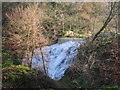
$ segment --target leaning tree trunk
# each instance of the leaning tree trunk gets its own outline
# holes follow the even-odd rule
[[[45,75],[47,75],[46,69],[45,62],[43,54],[41,47],[40,50],[42,58],[43,67]]]
[[[112,4],[111,2],[111,9],[107,18],[105,22],[101,28],[94,36],[92,40],[93,43],[94,41],[97,37],[104,29],[105,28],[106,28],[109,23],[113,18],[115,16],[116,12],[118,9],[117,10],[118,6],[116,9],[116,2]]]

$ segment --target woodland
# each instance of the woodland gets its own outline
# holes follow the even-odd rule
[[[70,2],[3,2],[2,5],[2,62],[1,67],[2,65],[2,74],[1,78],[2,82],[2,88],[32,88],[45,89],[68,88],[97,88],[102,89],[111,88],[115,88],[119,89],[120,83],[120,55],[119,51],[120,46],[119,41],[120,43],[120,38],[118,30],[119,26],[118,27],[119,7],[119,2],[74,2],[76,3]],[[50,46],[57,43],[60,38],[85,38],[85,44],[80,45],[78,49],[77,48],[78,52],[76,56],[76,63],[65,71],[64,76],[59,80],[55,80],[49,77],[46,70],[45,60],[43,56],[45,52],[41,50],[45,46]],[[32,68],[32,57],[34,57],[34,49],[39,48],[42,58],[43,67],[43,71]],[[22,60],[25,59],[25,61]]]

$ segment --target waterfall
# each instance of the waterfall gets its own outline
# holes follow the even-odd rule
[[[66,41],[61,43],[57,43],[53,45],[50,46],[46,46],[42,48],[43,55],[44,59],[47,73],[49,77],[55,80],[57,80],[61,79],[64,75],[65,71],[71,66],[75,64],[75,62],[76,56],[78,52],[77,48],[82,44],[85,42],[83,40],[79,41],[71,40],[70,41]],[[43,70],[42,60],[42,56],[39,48],[36,48],[34,51],[34,57],[32,59],[32,68],[37,68],[35,69]]]

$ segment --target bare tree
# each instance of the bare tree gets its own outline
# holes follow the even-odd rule
[[[104,29],[104,27],[105,29],[111,20],[112,20],[116,13],[118,9],[117,10],[118,6],[117,8],[117,2],[111,2],[111,4],[110,8],[111,6],[109,14],[103,25],[99,31],[95,34],[92,40],[93,43],[94,41],[97,37]]]
[[[43,27],[41,23],[43,19],[44,16],[45,18],[44,11],[42,10],[38,7],[38,3],[31,3],[26,7],[21,6],[14,9],[13,9],[11,13],[6,13],[6,15],[8,23],[8,28],[4,30],[4,31],[6,35],[7,36],[8,36],[5,40],[6,44],[5,46],[9,48],[11,48],[11,53],[16,54],[18,54],[22,56],[22,58],[25,58],[26,60],[25,62],[30,64],[31,66],[31,61],[34,54],[33,50],[36,48],[40,48],[43,47],[43,46],[48,44],[48,39],[47,39],[44,37],[42,29]],[[29,56],[30,52],[32,52],[32,53],[31,57]]]

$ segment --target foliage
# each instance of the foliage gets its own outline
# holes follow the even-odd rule
[[[118,44],[116,39],[117,39],[113,33],[112,36],[107,33],[101,33],[95,42],[92,45],[88,40],[86,44],[81,46],[79,49],[78,58],[76,65],[73,66],[69,69],[68,70],[65,75],[59,82],[65,84],[66,87],[77,88],[105,88],[103,87],[107,88],[111,87],[112,89],[111,85],[116,86],[118,86],[120,82],[119,81],[119,60],[118,62],[119,57],[118,50],[119,52]],[[105,36],[108,38],[103,38],[103,36]],[[112,87],[115,88],[117,87]]]
[[[16,65],[11,65],[13,66],[3,68],[2,70],[3,72],[3,88],[55,88],[59,87],[59,85],[48,77],[43,74],[43,73],[39,71],[39,72],[35,70],[28,67],[23,66],[19,65],[15,66]]]
[[[8,22],[9,28],[7,29],[9,30],[5,31],[7,35],[7,31],[10,38],[9,36],[7,40],[6,39],[6,43],[11,44],[9,45],[13,44],[14,44],[14,46],[12,45],[12,47],[8,46],[13,49],[14,53],[17,52],[19,53],[21,51],[17,49],[21,49],[23,54],[24,53],[27,54],[25,53],[26,49],[31,47],[38,46],[42,46],[43,42],[45,42],[44,37],[43,39],[42,32],[38,30],[43,27],[41,26],[40,25],[39,19],[40,20],[42,20],[42,12],[39,8],[38,10],[38,5],[36,4],[31,5],[31,3],[27,8],[19,7],[15,8],[12,12],[13,13],[7,14],[6,14]],[[29,12],[33,12],[32,14]]]
[[[100,29],[94,36],[92,40],[92,42],[96,39],[99,34],[105,29],[103,28],[107,28],[106,27],[109,23],[114,17],[118,12],[118,3],[114,2],[115,3],[111,3],[111,5],[108,17],[107,18],[103,25]]]
[[[17,87],[18,84],[18,87],[23,87],[20,85],[25,85],[23,84],[27,81],[25,80],[29,80],[31,72],[32,73],[34,73],[34,70],[33,70],[28,67],[20,66],[22,65],[17,66],[11,65],[13,66],[3,68],[2,73],[3,71],[3,87],[8,87],[6,88],[11,87]]]
[[[3,65],[2,63],[2,67],[10,66],[14,64],[13,63],[11,60],[7,60]]]
[[[104,3],[66,3],[54,2],[52,3],[42,3],[44,4],[40,7],[46,10],[46,14],[47,14],[49,18],[46,20],[44,20],[43,25],[45,29],[45,35],[49,36],[50,39],[53,40],[58,38],[62,36],[64,36],[64,32],[67,31],[72,31],[78,34],[79,34],[83,33],[82,34],[86,33],[87,34],[88,32],[92,32],[94,28],[92,28],[93,25],[98,28],[101,26],[97,23],[104,23],[101,21],[105,18],[100,18],[99,22],[97,22],[96,18],[101,17],[98,15],[101,10],[101,13],[105,15],[107,13],[105,12],[104,11],[100,6],[106,7],[106,4]],[[79,37],[78,35],[75,37]],[[95,13],[94,15],[92,14]],[[89,6],[89,10],[88,8]],[[85,36],[87,36],[86,34]]]
[[[119,54],[119,52],[118,54],[119,50],[118,44],[116,41],[112,46],[110,50],[108,51],[109,53],[109,55],[107,59],[105,60],[101,60],[101,63],[99,68],[100,70],[100,75],[104,77],[103,78],[102,80],[107,83],[115,84],[119,84],[120,82],[119,83],[120,71],[119,72],[120,67]]]
[[[21,64],[22,58],[16,56],[19,56],[14,54],[13,54],[8,50],[7,50],[4,48],[2,48],[2,67],[10,66],[14,64],[17,65]]]
[[[88,37],[85,45],[80,45],[77,63],[74,67],[71,67],[62,79],[58,82],[66,86],[64,87],[79,88],[83,87],[88,88],[94,88],[98,87],[102,88],[103,87],[112,88],[111,84],[112,85],[116,85],[112,87],[117,89],[117,85],[115,84],[119,83],[119,69],[119,62],[117,57],[119,49],[115,42],[116,36],[116,32],[117,24],[115,20],[112,20],[108,26],[100,31],[100,34],[95,37],[95,42],[91,43],[89,39],[94,33],[98,32],[103,24],[106,17],[108,13],[108,4],[104,3],[68,3],[54,2],[48,3],[44,2],[40,3],[21,3],[19,2],[15,3],[3,3],[3,40],[3,47],[2,51],[3,57],[3,71],[3,87],[15,87],[19,88],[21,87],[50,88],[54,88],[59,87],[56,82],[52,80],[41,72],[36,71],[28,67],[20,66],[22,65],[16,66],[11,66],[14,64],[21,64],[22,59],[27,58],[29,62],[31,60],[28,55],[36,48],[40,48],[45,45],[52,44],[47,41],[49,40],[54,43],[58,38],[64,36],[67,31],[72,31],[75,37]],[[5,67],[9,65],[11,67]],[[32,54],[33,57],[33,51]]]
[[[33,50],[38,47],[40,48],[45,45],[47,45],[48,41],[43,35],[42,28],[41,30],[42,26],[40,22],[42,21],[44,15],[43,11],[39,8],[38,7],[38,3],[33,3],[31,4],[31,3],[27,5],[29,6],[23,7],[24,6],[19,6],[13,9],[11,13],[6,13],[7,24],[4,28],[3,26],[3,38],[4,36],[3,43],[4,41],[3,46],[3,48],[10,51],[11,54],[15,54],[17,56],[21,58],[25,58],[29,59],[32,57],[28,57],[28,56],[32,50],[33,52]],[[17,57],[16,59],[18,59]]]
[[[9,66],[13,64],[12,55],[10,55],[10,53],[4,50],[2,50],[2,67],[4,67]]]
[[[76,74],[75,76],[74,71],[71,70],[67,72],[66,72],[65,76],[60,80],[58,82],[64,85],[65,88],[69,88],[67,87],[72,88],[89,88],[86,83],[86,79],[88,79],[86,77],[81,75],[77,73]],[[70,72],[72,71],[72,73]],[[78,79],[75,79],[76,78]]]
[[[112,86],[114,85],[110,86],[105,86],[102,88],[107,88],[118,89],[120,88],[120,87],[116,85]]]

